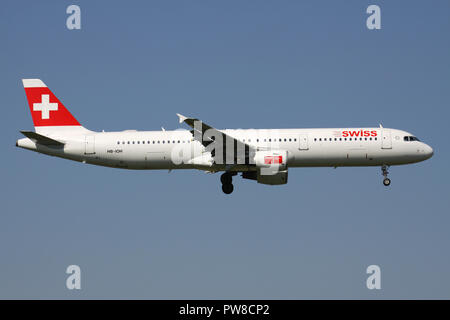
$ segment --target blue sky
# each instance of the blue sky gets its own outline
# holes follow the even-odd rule
[[[0,55],[3,121],[0,138],[2,144],[0,238],[0,298],[371,298],[450,298],[449,213],[448,123],[450,100],[450,3],[446,1],[340,1],[5,1],[0,12]],[[21,78],[41,78],[84,126],[93,130],[151,130],[179,128],[175,112],[199,118],[219,128],[361,127],[382,125],[412,132],[435,149],[435,157],[422,163],[391,168],[392,187],[384,188],[380,168],[306,168],[289,170],[289,184],[273,187],[235,178],[235,193],[227,197],[220,189],[219,176],[193,171],[128,171],[84,165],[15,148],[21,129],[33,129]],[[65,286],[67,265],[78,264],[82,271],[82,291],[68,291]],[[371,31],[366,28],[366,9],[371,3],[381,6],[382,30]],[[71,31],[66,28],[66,9],[71,3],[81,6],[82,29]],[[382,290],[367,290],[365,268],[372,264],[381,266]]]

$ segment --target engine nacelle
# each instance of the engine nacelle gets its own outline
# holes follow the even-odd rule
[[[269,150],[267,151],[257,151],[254,158],[256,166],[259,168],[266,168],[279,169],[279,171],[285,170],[287,167],[288,155],[287,151],[283,150]]]
[[[277,185],[286,184],[288,180],[288,170],[286,169],[287,170],[280,171],[274,174],[269,175],[265,174],[261,174],[261,170],[258,170],[257,175],[257,182],[263,184],[273,185]]]
[[[257,167],[256,178],[257,182],[262,184],[277,185],[286,184],[288,180],[288,171],[287,167],[288,155],[287,151],[279,150],[272,150],[268,151],[257,151],[255,155],[255,163]]]

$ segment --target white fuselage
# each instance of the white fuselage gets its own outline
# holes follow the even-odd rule
[[[408,141],[404,139],[412,134],[401,130],[384,128],[325,128],[323,129],[273,129],[221,130],[226,134],[260,150],[286,150],[288,155],[287,167],[346,166],[367,166],[398,165],[418,162],[431,158],[433,149],[421,141]],[[79,131],[64,130],[60,131],[56,130],[45,133],[49,137],[66,142],[62,147],[41,145],[28,138],[17,140],[17,146],[50,155],[91,164],[128,169],[198,169],[210,171],[218,171],[227,170],[227,166],[215,164],[201,143],[193,139],[191,132],[186,130],[162,131],[141,131],[95,132],[84,129]],[[233,166],[232,171],[244,171],[251,170],[248,165]]]

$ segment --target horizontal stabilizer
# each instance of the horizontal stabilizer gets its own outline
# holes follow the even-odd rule
[[[32,140],[42,145],[46,145],[61,146],[65,144],[65,143],[48,137],[37,133],[32,131],[20,131],[23,135]]]

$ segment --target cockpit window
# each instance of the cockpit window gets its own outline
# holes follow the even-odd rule
[[[420,141],[417,137],[411,136],[404,136],[404,141]]]

